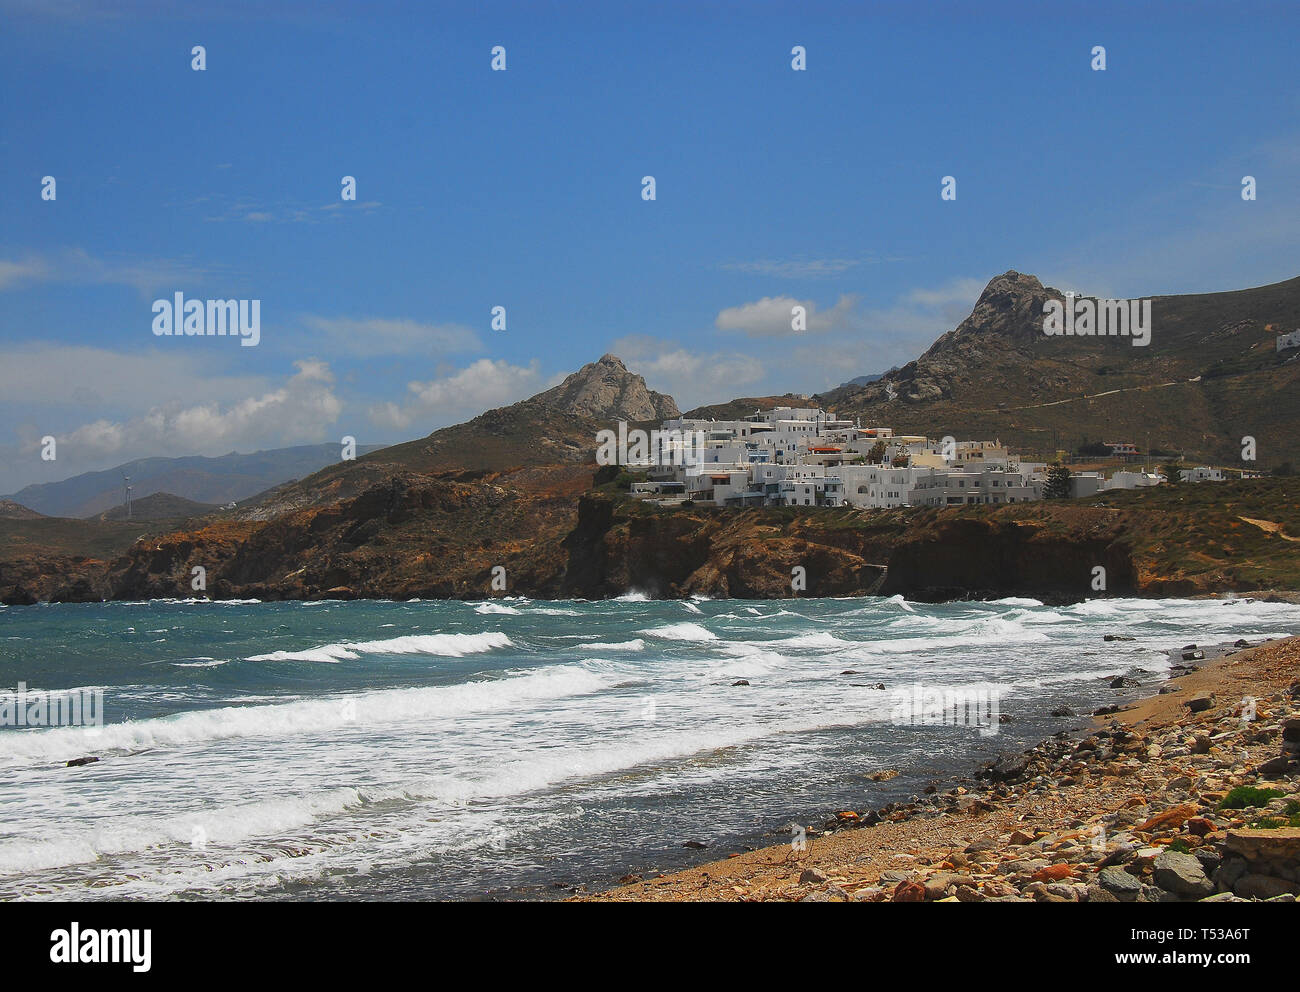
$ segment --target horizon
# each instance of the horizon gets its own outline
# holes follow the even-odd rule
[[[677,4],[637,16],[578,4],[538,9],[503,3],[403,24],[403,4],[211,4],[200,16],[153,3],[46,7],[6,1],[0,79],[31,97],[0,109],[0,175],[11,195],[0,253],[4,345],[0,492],[153,457],[210,456],[356,439],[383,445],[414,439],[539,393],[606,352],[686,409],[747,396],[815,393],[910,362],[966,316],[988,280],[1012,268],[1058,288],[1116,298],[1232,291],[1294,279],[1300,196],[1288,180],[1300,158],[1296,93],[1276,84],[1295,10],[1267,2],[1170,21],[1172,6],[1074,5],[1048,12],[1016,2],[971,14],[946,3],[917,8],[765,5],[737,23]],[[260,299],[260,343],[168,339],[151,333],[154,300]],[[805,334],[782,325],[796,301],[809,311]],[[39,439],[59,437],[58,461],[41,461]],[[1241,200],[1241,176],[1256,177],[1259,201]],[[1089,68],[1092,45],[1106,45],[1106,71]],[[940,200],[941,177],[956,176],[957,200]],[[492,72],[490,50],[506,46],[506,72]],[[791,71],[792,46],[805,46],[807,70]],[[339,199],[344,176],[356,178],[356,200]],[[205,69],[191,69],[193,45],[205,46]],[[507,308],[506,330],[492,329],[494,306]],[[55,200],[40,198],[44,176],[57,180]],[[656,199],[641,199],[645,175],[655,175]]]

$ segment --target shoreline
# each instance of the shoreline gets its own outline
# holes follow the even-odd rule
[[[1200,648],[1207,657],[1188,661],[1196,670],[1170,674],[1155,693],[1090,719],[1090,727],[1060,733],[1019,754],[1006,754],[981,769],[976,780],[953,780],[914,803],[890,804],[878,810],[842,810],[827,834],[808,828],[805,850],[786,843],[730,855],[718,861],[573,897],[568,901],[928,901],[1151,902],[1260,899],[1295,902],[1300,890],[1300,825],[1282,827],[1300,806],[1300,635],[1240,648],[1230,645]],[[1222,809],[1229,791],[1243,787],[1276,789],[1279,794],[1247,809]]]

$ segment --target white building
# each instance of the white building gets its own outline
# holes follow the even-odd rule
[[[1122,470],[1116,471],[1104,487],[1107,490],[1129,490],[1162,484],[1164,480],[1162,476],[1156,473],[1151,473]]]
[[[1300,329],[1287,334],[1279,334],[1276,339],[1276,348],[1278,352],[1292,348],[1300,347]]]
[[[1207,481],[1218,482],[1224,481],[1225,476],[1222,469],[1201,466],[1190,470],[1180,470],[1181,481],[1196,483]]]

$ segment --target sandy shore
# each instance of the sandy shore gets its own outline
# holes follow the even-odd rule
[[[1293,902],[1300,891],[1300,828],[1285,825],[1300,807],[1300,636],[1237,651],[1166,681],[1158,694],[1109,715],[1092,718],[1092,730],[1057,736],[1022,754],[1005,756],[977,781],[926,797],[916,804],[840,812],[841,827],[823,835],[811,829],[803,851],[789,843],[743,853],[689,870],[633,881],[607,891],[578,897],[582,901],[1170,901],[1264,899]],[[1254,797],[1257,807],[1224,809],[1230,791],[1241,786],[1273,789],[1281,795]]]

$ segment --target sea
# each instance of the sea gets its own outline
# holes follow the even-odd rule
[[[817,826],[840,810],[876,808],[972,774],[979,763],[1086,724],[1085,716],[1052,716],[1062,706],[1078,714],[1152,692],[1182,648],[1300,633],[1300,606],[1243,598],[1215,601],[1102,599],[1059,607],[1024,598],[933,605],[883,598],[654,601],[636,593],[606,601],[154,601],[0,607],[0,900],[493,900],[557,898],[791,839],[797,825]],[[931,691],[960,693],[992,686],[997,720],[921,720],[903,701]],[[27,725],[33,698],[85,700],[80,726]],[[1118,675],[1136,684],[1111,688]]]

